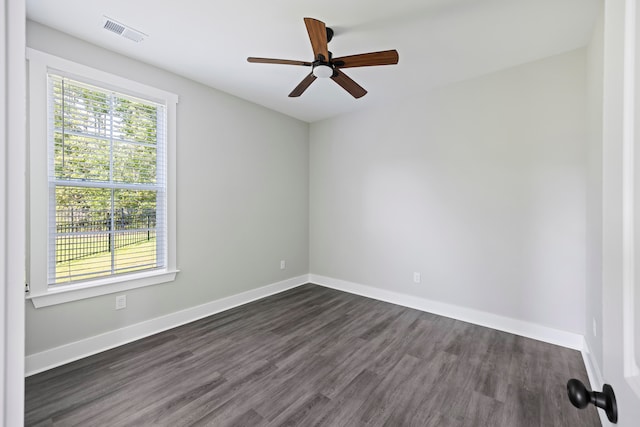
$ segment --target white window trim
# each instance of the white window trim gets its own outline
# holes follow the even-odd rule
[[[27,56],[29,67],[29,149],[28,174],[29,180],[28,211],[28,242],[27,281],[31,287],[27,297],[38,308],[173,281],[178,271],[176,261],[176,115],[178,95],[118,76],[33,49],[27,48]],[[95,85],[152,100],[166,105],[167,123],[167,265],[164,269],[112,276],[106,278],[50,287],[47,283],[47,219],[48,188],[47,165],[47,74],[50,70],[82,77],[86,81]]]

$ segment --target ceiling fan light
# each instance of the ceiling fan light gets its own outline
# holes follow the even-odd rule
[[[325,78],[332,77],[333,75],[333,68],[327,65],[320,64],[313,67],[313,75],[316,77],[321,78]]]

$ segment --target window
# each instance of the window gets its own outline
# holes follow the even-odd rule
[[[165,109],[163,105],[92,86],[49,72],[48,114],[49,212],[49,245],[48,282],[49,286],[142,270],[165,267],[166,226],[165,203]]]
[[[29,278],[31,289],[30,296],[37,307],[174,280],[175,274],[175,112],[176,96],[153,88],[36,51],[29,50],[30,90],[30,261]]]

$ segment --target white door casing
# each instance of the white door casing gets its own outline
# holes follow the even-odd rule
[[[640,358],[639,347],[636,342],[640,329],[635,317],[640,314],[640,305],[636,297],[640,268],[640,233],[640,149],[635,148],[640,132],[640,111],[636,111],[635,105],[639,105],[640,80],[636,65],[640,44],[636,27],[639,22],[635,0],[605,0],[604,5],[604,71],[603,94],[603,149],[602,153],[603,181],[603,245],[602,249],[603,273],[602,330],[603,364],[601,368],[605,383],[611,384],[616,394],[618,410],[618,426],[637,426],[640,421],[640,373],[637,362]]]
[[[2,66],[0,74],[0,178],[0,312],[2,319],[0,323],[0,378],[2,382],[0,393],[0,426],[23,426],[24,414],[24,360],[25,312],[24,289],[25,255],[25,219],[26,121],[25,30],[26,20],[24,0],[3,0],[0,12],[0,55]]]

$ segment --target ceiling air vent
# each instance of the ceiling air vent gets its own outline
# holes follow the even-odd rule
[[[112,19],[105,16],[103,22],[103,28],[105,29],[135,42],[141,42],[147,35]]]

